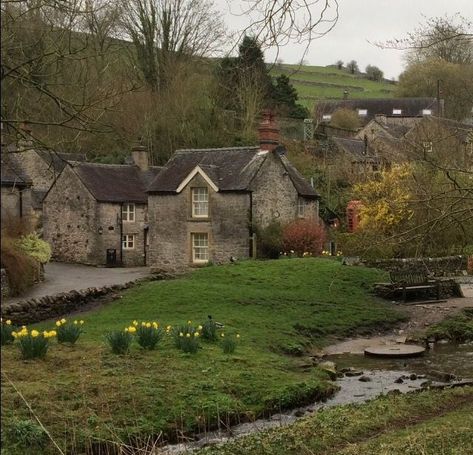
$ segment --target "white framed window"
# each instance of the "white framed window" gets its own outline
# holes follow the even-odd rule
[[[394,114],[392,115],[400,115],[402,114],[402,110],[400,109],[393,109],[392,113]]]
[[[324,114],[322,117],[323,120],[326,121],[330,121],[332,116],[329,114]]]
[[[209,258],[209,241],[207,233],[191,233],[192,247],[192,259],[194,263],[204,263],[208,262]]]
[[[297,212],[298,217],[303,217],[305,216],[306,202],[303,198],[299,197],[298,199]]]
[[[430,109],[423,109],[422,111],[422,115],[425,116],[433,115],[432,114],[432,110]]]
[[[368,110],[366,109],[358,109],[358,115],[361,116],[367,116]]]
[[[122,220],[126,222],[134,222],[135,220],[135,204],[133,203],[126,203],[122,205]]]
[[[423,142],[423,146],[424,152],[425,152],[429,153],[433,151],[433,143],[431,142]]]
[[[135,235],[133,234],[127,234],[122,236],[122,246],[124,250],[130,250],[135,248]]]
[[[192,197],[192,217],[199,218],[208,218],[208,208],[209,196],[207,187],[196,187],[191,189]]]

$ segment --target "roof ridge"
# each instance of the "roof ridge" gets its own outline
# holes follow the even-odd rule
[[[179,149],[175,151],[175,154],[179,153],[198,152],[209,152],[228,151],[249,150],[255,150],[259,149],[259,146],[255,145],[256,146],[248,146],[228,147],[224,147],[216,148],[218,147],[211,148],[207,148],[185,149]]]
[[[69,163],[72,164],[79,166],[89,166],[104,167],[113,168],[111,167],[119,168],[123,168],[127,167],[134,168],[138,168],[138,166],[134,164],[125,164],[107,163],[103,163],[87,162],[70,160]]]

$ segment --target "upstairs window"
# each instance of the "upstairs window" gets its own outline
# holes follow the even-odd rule
[[[124,250],[130,250],[135,248],[135,235],[130,235],[126,234],[128,235],[123,235],[122,240],[122,246]]]
[[[209,248],[208,233],[192,233],[192,259],[194,263],[204,263],[208,262],[209,258]]]
[[[326,121],[330,121],[331,119],[331,115],[329,114],[325,114],[322,116],[322,120]]]
[[[208,218],[208,206],[209,196],[207,187],[197,187],[191,189],[192,197],[192,217],[199,218]]]
[[[402,110],[400,109],[393,109],[392,113],[394,114],[392,115],[400,115],[402,114]]]
[[[134,222],[135,220],[135,204],[133,203],[127,203],[122,205],[122,220],[126,222]]]
[[[368,110],[366,109],[358,109],[358,115],[361,116],[367,116]]]
[[[433,115],[432,114],[432,110],[430,109],[423,109],[422,111],[422,115],[425,116]]]

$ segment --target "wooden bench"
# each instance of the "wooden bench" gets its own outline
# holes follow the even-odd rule
[[[405,303],[407,300],[407,291],[413,291],[436,289],[437,300],[440,300],[440,281],[429,278],[425,272],[390,272],[390,277],[391,281],[394,286],[394,291],[402,291],[403,299]]]

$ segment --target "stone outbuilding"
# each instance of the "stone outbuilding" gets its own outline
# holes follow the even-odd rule
[[[148,263],[148,224],[146,188],[156,176],[161,168],[149,165],[146,149],[137,146],[132,153],[135,165],[118,165],[72,162],[68,163],[44,198],[43,211],[44,237],[52,246],[54,260],[87,264],[100,266],[105,265],[142,266]]]
[[[255,247],[252,240],[256,228],[263,228],[275,220],[284,224],[301,217],[318,219],[318,195],[312,187],[292,165],[285,155],[285,149],[278,144],[278,129],[270,113],[265,113],[260,129],[260,146],[210,149],[189,149],[176,151],[148,189],[148,202],[150,234],[149,265],[162,268],[176,268],[209,263],[222,263],[230,261],[232,257],[241,259],[254,256]]]

